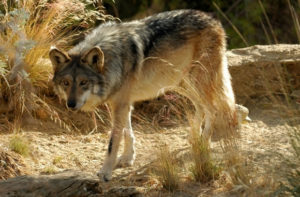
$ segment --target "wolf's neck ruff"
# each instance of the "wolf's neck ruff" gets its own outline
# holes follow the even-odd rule
[[[94,30],[81,42],[69,51],[65,52],[55,48],[50,50],[50,56],[55,72],[53,80],[56,93],[67,101],[68,107],[88,111],[107,101],[111,106],[113,126],[108,148],[107,157],[102,168],[98,174],[102,179],[107,180],[111,179],[112,170],[117,166],[125,166],[132,165],[135,157],[134,140],[130,119],[133,102],[154,98],[163,93],[162,89],[171,88],[189,98],[196,107],[195,120],[199,133],[203,123],[205,128],[202,132],[203,138],[209,141],[213,128],[220,128],[227,133],[232,133],[235,129],[236,122],[235,101],[230,80],[225,53],[226,48],[225,33],[220,23],[210,15],[196,10],[178,10],[158,14],[141,20],[123,23],[106,23],[101,25]],[[117,160],[117,154],[123,133],[125,137],[124,154]]]

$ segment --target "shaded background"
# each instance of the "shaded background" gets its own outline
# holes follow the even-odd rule
[[[296,29],[299,28],[299,24],[298,20],[300,11],[300,0],[294,0],[228,0],[224,1],[220,0],[211,1],[197,0],[146,0],[142,1],[134,0],[106,0],[103,4],[109,14],[118,17],[123,21],[134,19],[138,19],[158,12],[177,9],[195,9],[210,12],[214,12],[217,18],[221,20],[226,30],[228,37],[228,49],[244,47],[256,44],[296,43],[299,43],[300,37]],[[245,42],[243,40],[234,29],[233,26],[235,26],[244,38]]]

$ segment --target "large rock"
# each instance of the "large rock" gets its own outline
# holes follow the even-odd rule
[[[236,49],[227,52],[227,54],[233,86],[238,102],[243,103],[249,98],[260,96],[266,96],[283,94],[291,95],[296,90],[300,90],[300,45],[279,44],[277,45],[258,45],[246,48]]]

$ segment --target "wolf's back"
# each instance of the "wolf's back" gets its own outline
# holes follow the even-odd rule
[[[94,46],[100,46],[105,49],[106,48],[119,48],[131,50],[133,52],[138,52],[139,48],[142,50],[144,57],[151,55],[151,52],[155,52],[155,48],[159,48],[159,45],[163,45],[166,43],[170,44],[174,47],[180,46],[191,37],[196,36],[202,30],[208,27],[221,26],[221,24],[209,14],[195,10],[176,10],[174,11],[164,12],[139,20],[130,22],[118,23],[111,22],[103,24],[96,28],[81,44],[72,50],[75,51],[83,51]]]
[[[144,53],[145,57],[155,51],[155,47],[159,48],[158,45],[165,45],[166,42],[174,48],[178,47],[185,43],[189,38],[196,36],[203,30],[208,27],[220,26],[222,25],[209,14],[200,11],[194,10],[178,10],[174,11],[165,12],[152,16],[146,18],[141,21],[144,23],[144,28],[136,30],[143,40],[144,48]]]

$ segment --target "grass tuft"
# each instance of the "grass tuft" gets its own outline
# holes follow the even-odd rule
[[[167,146],[165,146],[159,150],[158,156],[157,165],[155,169],[156,173],[159,177],[160,181],[161,181],[164,188],[170,191],[174,191],[178,189],[179,187],[179,179],[180,181],[179,172],[179,167],[177,163],[176,157],[174,157]]]
[[[9,148],[13,151],[19,154],[24,156],[28,156],[30,152],[29,143],[27,139],[21,136],[17,135],[16,135],[12,137],[9,142]]]
[[[192,174],[194,179],[199,182],[204,183],[214,180],[219,177],[219,176],[221,169],[216,165],[211,157],[211,151],[208,143],[202,139],[200,135],[199,134],[195,134],[194,133],[193,138],[190,139],[191,147],[191,154],[193,162],[192,167],[191,165],[190,170]]]
[[[249,176],[249,170],[246,166],[245,160],[239,152],[239,149],[234,139],[232,139],[223,142],[222,147],[224,154],[224,165],[225,171],[229,176],[231,180],[231,184],[235,186],[239,186],[239,188],[249,188],[251,184],[251,179]]]
[[[55,170],[55,166],[52,165],[48,165],[50,166],[47,166],[43,169],[41,173],[44,174],[51,175],[49,174],[54,174],[58,171]]]
[[[284,155],[280,155],[285,162],[287,167],[285,172],[287,180],[287,183],[282,183],[276,192],[277,193],[281,195],[287,193],[293,196],[300,196],[300,129],[294,128],[291,131],[289,138],[290,136],[290,142],[292,146],[293,152],[293,157],[289,157]]]
[[[54,156],[52,163],[54,164],[52,165],[56,165],[60,163],[62,163],[60,162],[64,159],[63,158],[62,156],[56,156],[55,158]]]

